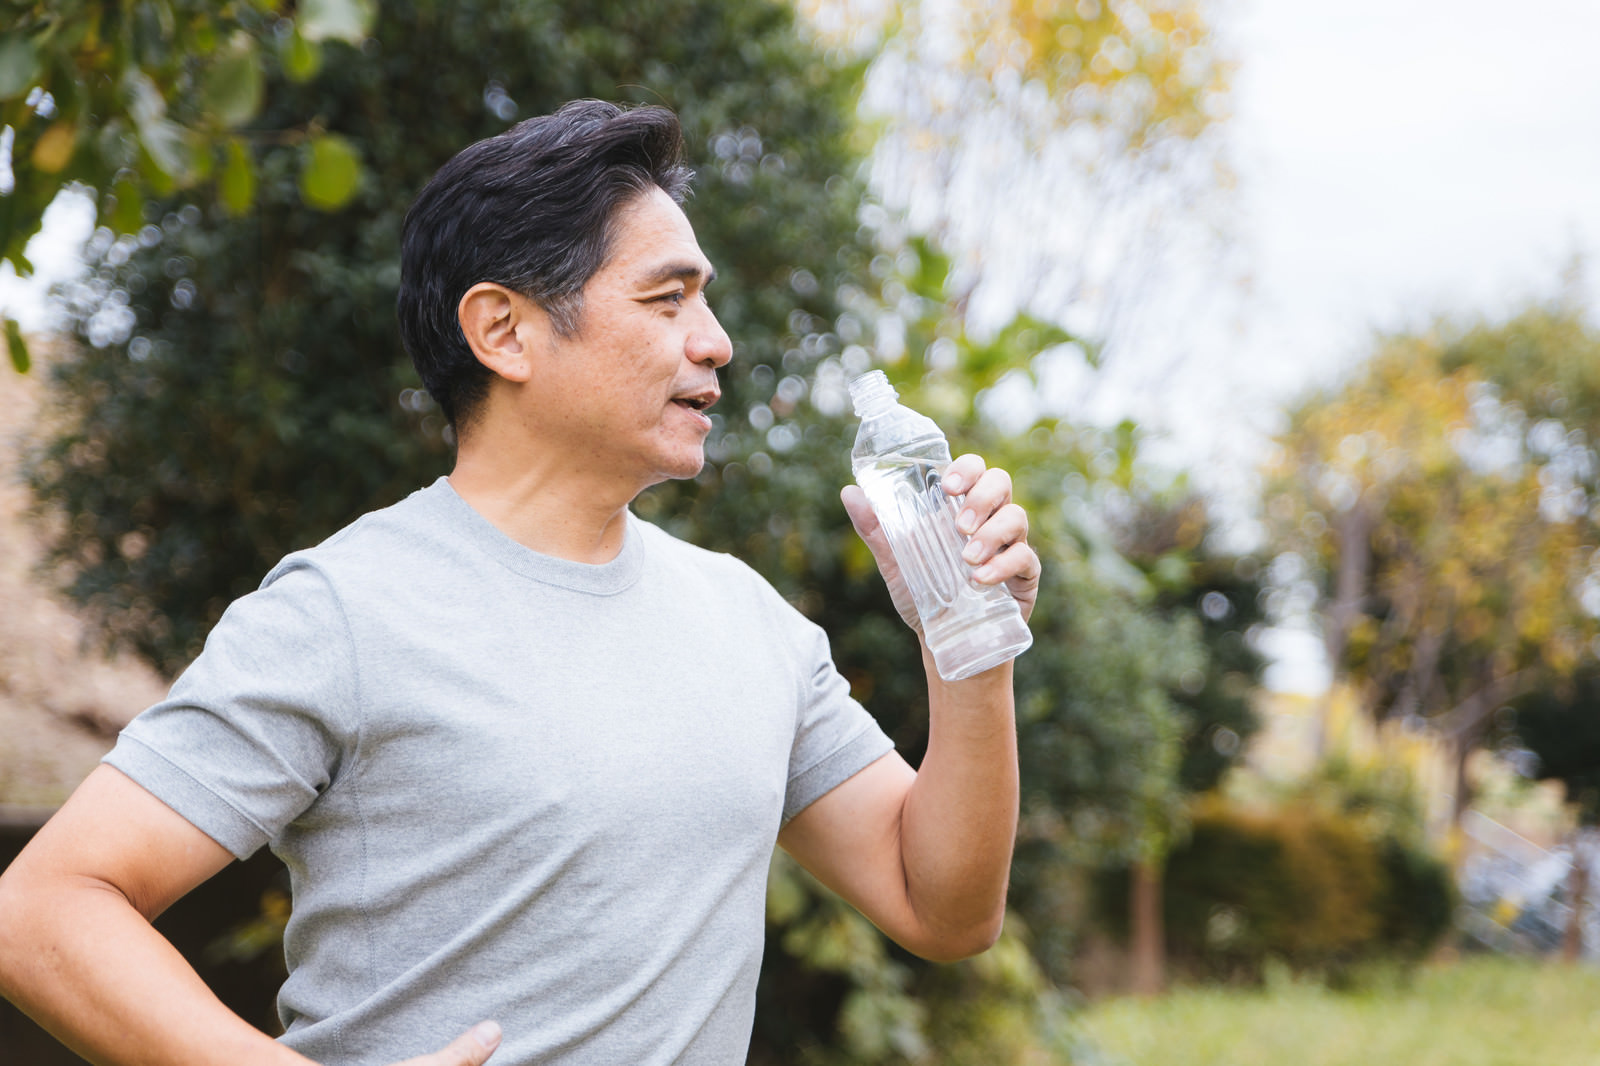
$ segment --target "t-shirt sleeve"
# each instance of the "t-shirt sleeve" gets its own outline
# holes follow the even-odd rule
[[[849,685],[833,663],[825,633],[791,606],[779,600],[801,673],[800,711],[790,761],[782,822],[786,823],[812,803],[893,749],[893,744],[869,712],[850,695]]]
[[[272,573],[260,589],[231,604],[208,638],[202,653],[177,681],[167,699],[134,718],[105,759],[242,860],[275,837],[329,786],[353,747],[359,692],[348,628],[336,594],[319,570],[291,558]]]

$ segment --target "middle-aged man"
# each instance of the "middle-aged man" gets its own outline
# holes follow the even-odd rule
[[[573,1066],[734,1065],[746,1057],[762,943],[765,878],[774,841],[907,949],[936,960],[984,950],[1000,930],[1018,804],[1011,666],[958,683],[941,682],[926,651],[931,739],[919,771],[902,761],[831,665],[825,636],[741,562],[684,544],[630,515],[629,503],[650,484],[697,474],[730,343],[705,299],[714,273],[679,205],[688,190],[677,121],[669,111],[582,101],[467,148],[438,172],[406,216],[400,319],[408,350],[459,437],[452,474],[283,562],[227,612],[167,700],[146,712],[0,880],[0,990],[89,1060],[106,1063],[279,1063],[476,1065],[500,1048],[496,1062]],[[288,865],[294,898],[277,1042],[256,1031],[220,1004],[149,921],[193,886],[266,844]],[[1030,611],[1040,570],[1006,474],[965,455],[946,472],[945,491],[963,497],[975,581],[1006,584]],[[894,562],[862,493],[846,487],[843,502],[914,627]]]

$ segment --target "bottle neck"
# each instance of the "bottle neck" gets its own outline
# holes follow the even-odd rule
[[[874,370],[849,382],[849,388],[855,413],[864,421],[881,416],[897,406],[898,394],[882,371]]]

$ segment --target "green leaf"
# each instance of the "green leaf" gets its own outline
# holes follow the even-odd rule
[[[139,187],[131,180],[125,178],[116,182],[111,190],[114,204],[105,219],[116,233],[135,233],[143,225],[143,211],[144,201]]]
[[[180,186],[192,179],[195,154],[193,140],[188,129],[166,118],[167,103],[159,87],[145,72],[137,68],[130,68],[124,75],[121,86],[125,106],[134,123],[145,164],[140,169],[159,186]]]
[[[297,29],[283,38],[280,47],[280,59],[285,75],[293,82],[302,84],[311,80],[320,69],[322,58],[321,49],[314,43],[306,39]]]
[[[25,95],[34,85],[39,75],[38,57],[31,42],[20,34],[0,40],[0,100],[7,100]]]
[[[187,129],[165,118],[139,126],[139,139],[150,160],[166,176],[181,185],[192,173],[192,147]]]
[[[264,79],[254,40],[246,34],[236,34],[229,47],[211,67],[206,76],[204,98],[206,106],[225,127],[236,127],[254,117],[261,107]]]
[[[320,210],[335,211],[343,207],[355,195],[361,172],[359,155],[350,143],[338,135],[326,134],[312,139],[300,177],[299,188],[304,203]]]
[[[218,181],[218,188],[224,208],[231,214],[237,216],[246,213],[254,202],[257,180],[254,166],[246,146],[236,138],[226,144],[223,168]]]
[[[298,7],[297,27],[307,41],[336,39],[356,44],[369,35],[376,13],[376,0],[307,0]]]
[[[7,316],[4,321],[4,331],[9,352],[11,363],[18,373],[27,373],[31,366],[31,360],[29,352],[19,326],[17,322]]]

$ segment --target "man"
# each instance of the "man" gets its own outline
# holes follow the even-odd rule
[[[438,172],[406,217],[400,320],[409,351],[459,437],[451,475],[282,563],[227,613],[168,699],[143,715],[0,881],[0,990],[93,1062],[477,1064],[505,1043],[497,1061],[547,1064],[741,1063],[747,1048],[762,941],[765,875],[774,840],[910,951],[943,960],[983,951],[999,932],[1018,801],[1010,665],[958,684],[939,681],[928,656],[931,738],[920,772],[906,766],[830,665],[825,637],[740,562],[677,542],[627,511],[644,487],[697,474],[730,343],[705,300],[714,273],[679,206],[688,184],[672,114],[583,101],[468,148]],[[191,887],[265,843],[288,864],[296,906],[285,936],[284,1037],[274,1043],[222,1007],[148,921]],[[1030,610],[1040,569],[1006,476],[966,455],[947,472],[945,491],[964,494],[977,581],[1008,584]],[[897,571],[863,495],[848,487],[843,502],[903,605]]]

